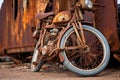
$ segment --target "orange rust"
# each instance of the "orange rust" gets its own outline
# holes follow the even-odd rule
[[[96,28],[98,29],[104,34],[108,41],[110,45],[112,53],[113,52],[119,50],[120,45],[119,42],[117,31],[117,22],[116,24],[117,20],[117,17],[116,19],[117,13],[116,7],[117,3],[116,2],[115,4],[116,0],[96,0],[96,3],[99,4],[103,5],[105,7],[98,7],[98,8],[95,12],[95,18]]]
[[[39,12],[45,12],[45,9],[49,0],[27,0],[28,2],[25,8],[23,8],[23,0],[18,0],[18,13],[17,14],[16,19],[14,18],[15,14],[15,9],[14,11],[15,3],[12,1],[17,1],[17,0],[4,0],[4,2],[0,12],[0,20],[1,18],[0,25],[1,25],[0,30],[1,34],[0,35],[0,52],[5,48],[16,47],[30,44],[34,44],[32,37],[31,27],[35,27],[37,20],[36,22],[35,15]],[[93,0],[97,2],[96,3],[104,5],[106,7],[98,7],[98,8],[95,12],[95,16],[96,28],[100,30],[106,37],[110,44],[112,50],[117,51],[119,47],[119,42],[117,33],[116,28],[117,24],[116,26],[117,19],[116,18],[117,16],[116,11],[116,4],[117,6],[116,0]],[[60,3],[59,7],[62,7],[62,9],[57,11],[61,11],[66,10],[69,5],[60,6],[64,4],[65,4],[67,0],[60,0],[61,5]],[[87,16],[86,18],[88,22],[89,21],[93,22],[93,18],[94,16],[92,12],[86,12],[88,13],[84,16],[88,15]],[[64,7],[66,6],[67,6],[65,10]],[[56,1],[58,0],[54,0]]]
[[[53,22],[54,24],[65,23],[69,22],[71,18],[71,13],[68,11],[63,11],[59,13],[54,17]]]

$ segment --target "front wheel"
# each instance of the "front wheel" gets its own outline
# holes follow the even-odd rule
[[[95,75],[102,71],[107,65],[109,61],[110,57],[110,51],[109,46],[107,41],[103,35],[103,34],[99,32],[99,31],[92,27],[91,26],[83,25],[83,29],[85,37],[87,48],[85,49],[86,48],[81,49],[83,48],[66,50],[61,51],[61,55],[62,54],[64,58],[64,63],[63,61],[64,66],[70,70],[71,71],[83,76],[90,76]],[[80,45],[74,30],[72,26],[70,29],[65,32],[61,40],[60,44],[60,48],[76,46],[80,46]],[[78,32],[80,32],[79,29]]]

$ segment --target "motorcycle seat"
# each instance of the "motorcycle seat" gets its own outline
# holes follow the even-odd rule
[[[49,12],[45,13],[39,13],[36,15],[36,19],[40,19],[41,20],[50,16],[55,15],[55,13],[53,12]]]

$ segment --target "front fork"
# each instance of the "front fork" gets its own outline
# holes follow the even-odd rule
[[[83,29],[81,22],[77,21],[75,22],[69,23],[72,24],[74,30],[76,34],[78,41],[80,45],[79,46],[69,47],[65,47],[62,49],[60,50],[71,50],[69,49],[73,50],[71,49],[77,49],[84,48],[89,49],[87,45],[86,44],[85,37]],[[60,62],[64,62],[64,58],[62,54],[59,54],[59,56]],[[80,31],[81,32],[78,32],[78,28]],[[67,30],[69,29],[68,27]],[[69,26],[70,26],[71,25],[69,25]],[[66,30],[65,29],[65,31],[66,31]]]
[[[83,20],[84,20],[82,13],[82,11],[78,8],[80,7],[76,7],[75,10],[75,12],[73,14],[72,23],[71,23],[75,31],[77,37],[80,45],[83,47],[87,46],[86,45],[85,36],[84,34],[82,25],[80,21]],[[78,28],[80,31],[81,32],[78,32]]]
[[[72,23],[72,25],[74,29],[79,42],[82,47],[85,47],[86,44],[84,43],[86,43],[84,34],[83,29],[81,22],[77,21],[76,21]],[[78,28],[80,31],[81,32],[78,32]]]

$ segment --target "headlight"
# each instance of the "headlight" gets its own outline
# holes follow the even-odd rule
[[[85,0],[85,4],[87,8],[92,9],[93,8],[93,4],[91,0]]]
[[[81,8],[86,9],[92,9],[93,7],[93,2],[90,0],[78,0],[79,4],[80,4]]]

